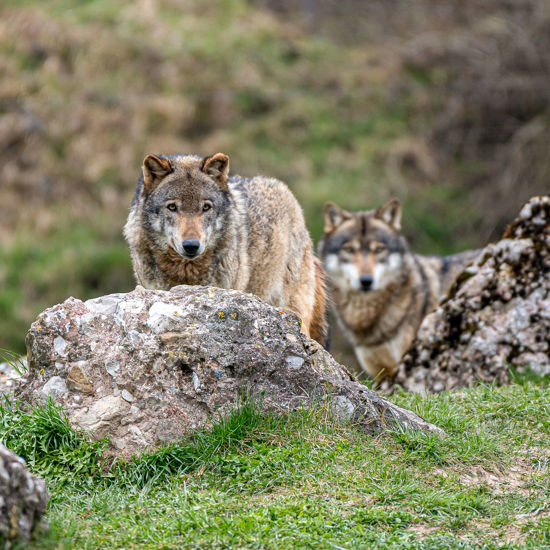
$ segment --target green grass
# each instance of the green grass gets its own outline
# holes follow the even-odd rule
[[[371,438],[355,426],[338,424],[325,410],[298,413],[285,417],[262,414],[257,402],[246,401],[225,420],[220,420],[186,440],[126,461],[104,462],[100,456],[105,442],[89,442],[84,434],[71,431],[60,410],[51,404],[25,413],[7,402],[1,411],[0,438],[27,459],[32,470],[46,477],[52,496],[47,517],[51,530],[41,534],[33,548],[420,548],[542,548],[550,546],[550,478],[549,474],[550,392],[545,384],[527,381],[503,388],[485,387],[423,398],[408,394],[393,396],[400,405],[409,407],[446,430],[445,438],[399,430]]]

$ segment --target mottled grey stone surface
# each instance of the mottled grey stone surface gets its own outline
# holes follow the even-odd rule
[[[13,392],[19,380],[24,376],[24,372],[26,369],[26,358],[18,358],[8,362],[0,362],[0,396],[9,394]]]
[[[27,336],[29,370],[26,376],[27,382],[19,387],[17,395],[29,403],[51,396],[57,404],[62,404],[72,425],[90,431],[97,439],[109,434],[112,444],[111,453],[128,456],[168,440],[177,439],[204,425],[214,416],[233,409],[244,391],[262,395],[265,409],[286,411],[328,400],[342,418],[349,419],[374,432],[399,422],[418,429],[440,431],[412,413],[396,406],[359,383],[321,347],[301,333],[298,317],[290,311],[276,309],[250,294],[207,287],[180,286],[168,291],[145,290],[141,286],[131,293],[106,296],[85,302],[72,298],[43,312],[32,325]]]
[[[415,343],[403,360],[393,381],[384,383],[382,390],[391,391],[398,384],[409,390],[424,393],[471,386],[479,382],[503,384],[510,382],[510,366],[520,371],[528,367],[540,375],[550,375],[550,196],[533,198],[523,206],[517,218],[507,229],[501,241],[486,247],[476,262],[461,275],[448,297],[422,324]]]
[[[39,524],[41,518],[46,510],[49,497],[44,481],[30,474],[24,460],[9,450],[4,445],[0,444],[0,543],[12,540],[29,540],[32,533]]]

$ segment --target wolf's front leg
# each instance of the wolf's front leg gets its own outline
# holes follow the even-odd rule
[[[379,346],[373,347],[361,346],[357,346],[353,349],[363,371],[373,379],[380,379],[390,375],[395,365],[395,361],[392,357],[388,356],[387,350]]]

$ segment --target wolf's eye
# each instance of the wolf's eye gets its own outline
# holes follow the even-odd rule
[[[376,254],[380,254],[386,251],[386,249],[387,249],[385,245],[381,243],[374,243],[372,247],[373,252]]]
[[[346,253],[350,253],[351,254],[355,252],[355,248],[351,245],[347,244],[349,245],[343,245],[342,247],[342,251]]]
[[[205,212],[211,209],[212,207],[213,206],[209,203],[205,203],[202,208],[202,211]]]
[[[170,203],[166,206],[169,211],[175,212],[177,209],[177,205],[174,203]]]

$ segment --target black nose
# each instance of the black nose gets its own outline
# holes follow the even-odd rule
[[[372,287],[373,281],[373,277],[370,275],[361,275],[360,277],[360,281],[361,289],[364,290],[368,290]]]
[[[195,239],[185,239],[183,242],[183,248],[186,254],[190,256],[195,256],[199,250],[200,244],[199,240]]]

